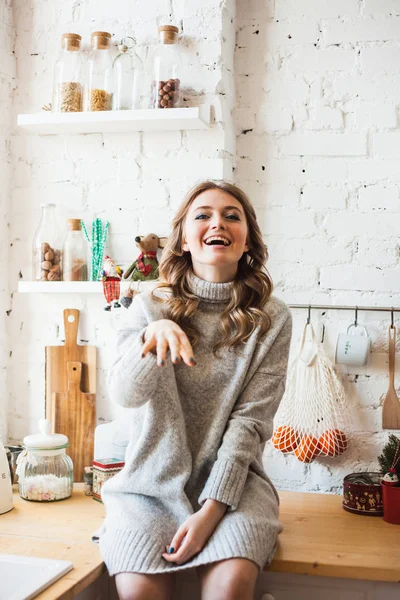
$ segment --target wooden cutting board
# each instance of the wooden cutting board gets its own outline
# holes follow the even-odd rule
[[[67,365],[68,388],[66,392],[52,393],[52,413],[54,417],[54,423],[55,431],[68,436],[70,442],[66,452],[72,459],[74,466],[74,482],[83,482],[84,467],[92,465],[94,454],[94,434],[96,423],[96,395],[81,392],[82,363],[70,361]]]
[[[67,369],[67,362],[82,362],[82,369],[81,390],[85,393],[96,393],[96,347],[87,345],[78,345],[77,340],[79,320],[80,312],[76,309],[65,309],[63,313],[64,318],[65,336],[65,344],[56,346],[46,346],[46,417],[50,420],[52,427],[52,432],[55,433],[51,399],[53,393],[66,392],[68,388]]]

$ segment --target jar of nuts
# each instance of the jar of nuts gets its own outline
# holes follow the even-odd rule
[[[42,210],[41,219],[33,240],[33,280],[40,281],[62,281],[62,263],[61,240],[55,217],[55,204],[51,203],[41,204]]]
[[[178,27],[171,25],[163,25],[158,28],[159,36],[159,45],[154,55],[153,70],[153,77],[151,95],[151,108],[174,108],[179,106],[180,94],[180,83],[179,74],[181,61],[178,43]]]
[[[55,65],[52,108],[53,112],[77,112],[82,111],[83,99],[83,81],[81,51],[81,36],[73,33],[67,33],[62,35],[61,42],[61,53]]]
[[[99,31],[91,33],[91,49],[88,57],[85,84],[84,103],[84,111],[109,111],[112,107],[112,66],[111,43],[111,33]]]

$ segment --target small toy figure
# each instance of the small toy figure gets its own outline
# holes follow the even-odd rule
[[[115,265],[115,263],[109,256],[105,256],[103,267],[101,273],[103,284],[103,292],[108,305],[104,307],[105,311],[111,311],[111,303],[114,302],[113,307],[118,308],[122,306],[119,302],[120,294],[120,282],[123,272],[119,266]]]
[[[397,486],[399,483],[399,478],[395,470],[394,469],[389,471],[389,472],[385,474],[381,481],[384,485],[393,486]]]
[[[168,239],[164,237],[160,238],[155,234],[152,233],[145,236],[139,236],[135,237],[136,245],[141,252],[135,261],[129,266],[124,275],[124,279],[130,279],[131,282],[135,282],[157,280],[159,275],[158,267],[157,252],[158,248],[164,248]],[[121,300],[121,304],[126,308],[130,306],[132,299],[137,292],[130,288]]]

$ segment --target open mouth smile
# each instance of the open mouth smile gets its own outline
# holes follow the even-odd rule
[[[227,238],[223,236],[210,236],[204,240],[204,243],[209,246],[215,246],[226,247],[231,245],[231,241]]]

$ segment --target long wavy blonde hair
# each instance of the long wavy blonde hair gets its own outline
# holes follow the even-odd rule
[[[172,224],[173,228],[162,254],[159,269],[161,282],[153,291],[153,299],[167,304],[166,317],[177,323],[186,333],[193,348],[198,343],[199,333],[192,323],[192,317],[196,312],[200,299],[190,290],[189,279],[192,269],[191,253],[182,250],[185,222],[190,206],[197,197],[205,191],[218,189],[229,194],[240,203],[244,210],[248,228],[247,242],[249,250],[243,254],[238,263],[237,275],[233,283],[232,296],[221,315],[220,330],[220,340],[213,349],[214,354],[224,348],[236,350],[248,339],[257,327],[259,327],[258,339],[262,338],[271,326],[270,319],[264,308],[273,290],[272,280],[265,266],[268,256],[268,252],[263,240],[254,209],[247,195],[237,186],[225,181],[203,181],[189,191],[180,206]],[[154,292],[167,287],[172,292],[163,297]]]

